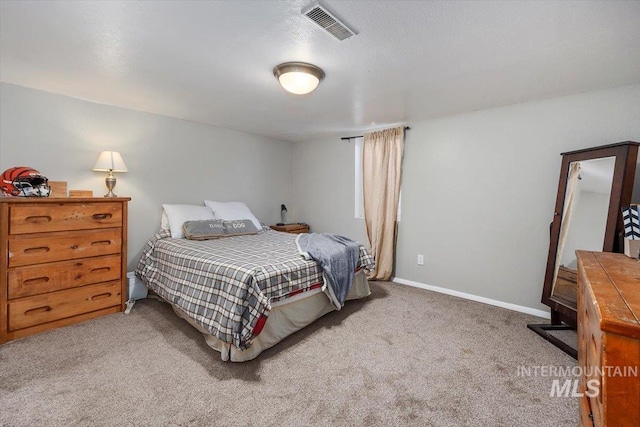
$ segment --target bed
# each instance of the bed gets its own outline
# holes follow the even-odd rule
[[[284,338],[337,308],[326,295],[327,289],[322,270],[317,262],[305,259],[299,254],[295,241],[297,235],[271,230],[265,227],[258,234],[244,235],[199,241],[172,237],[168,231],[161,231],[148,241],[136,270],[136,274],[153,292],[172,305],[174,312],[204,334],[207,345],[220,352],[222,360],[243,361],[252,359]],[[361,244],[358,265],[347,300],[366,297],[371,293],[363,270],[373,265],[373,258]]]

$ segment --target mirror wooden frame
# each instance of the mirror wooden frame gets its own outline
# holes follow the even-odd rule
[[[630,204],[633,190],[639,142],[626,141],[608,145],[562,153],[562,162],[558,189],[553,220],[550,226],[550,242],[541,302],[551,308],[551,324],[532,324],[526,325],[532,330],[573,357],[577,359],[577,350],[548,332],[553,331],[577,328],[577,308],[564,304],[560,301],[553,298],[553,288],[554,272],[557,261],[557,253],[569,171],[572,162],[576,162],[611,157],[615,157],[615,163],[602,252],[623,252],[623,228],[621,208]]]

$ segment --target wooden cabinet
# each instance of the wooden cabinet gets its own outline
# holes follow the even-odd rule
[[[126,290],[127,203],[130,198],[76,198],[70,199],[0,198],[0,337],[0,344],[18,338],[104,315],[124,310]]]
[[[621,254],[578,251],[578,360],[582,375],[580,389],[582,394],[580,404],[580,426],[636,427],[640,424],[640,264],[637,259],[632,259]]]
[[[289,223],[291,224],[277,225],[272,225],[269,227],[277,231],[285,232],[295,234],[305,233],[309,233],[310,228],[308,224],[302,223]]]

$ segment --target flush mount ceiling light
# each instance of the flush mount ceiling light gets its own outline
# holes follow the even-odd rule
[[[314,65],[301,62],[289,62],[278,65],[274,68],[273,73],[285,90],[298,95],[306,94],[314,90],[323,79],[325,75],[322,69]]]

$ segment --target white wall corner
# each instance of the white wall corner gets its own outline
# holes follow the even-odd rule
[[[491,299],[471,294],[426,284],[405,279],[393,277],[392,282],[415,287],[453,296],[490,305],[528,314],[547,319],[550,319],[550,313],[546,311],[501,301]]]

